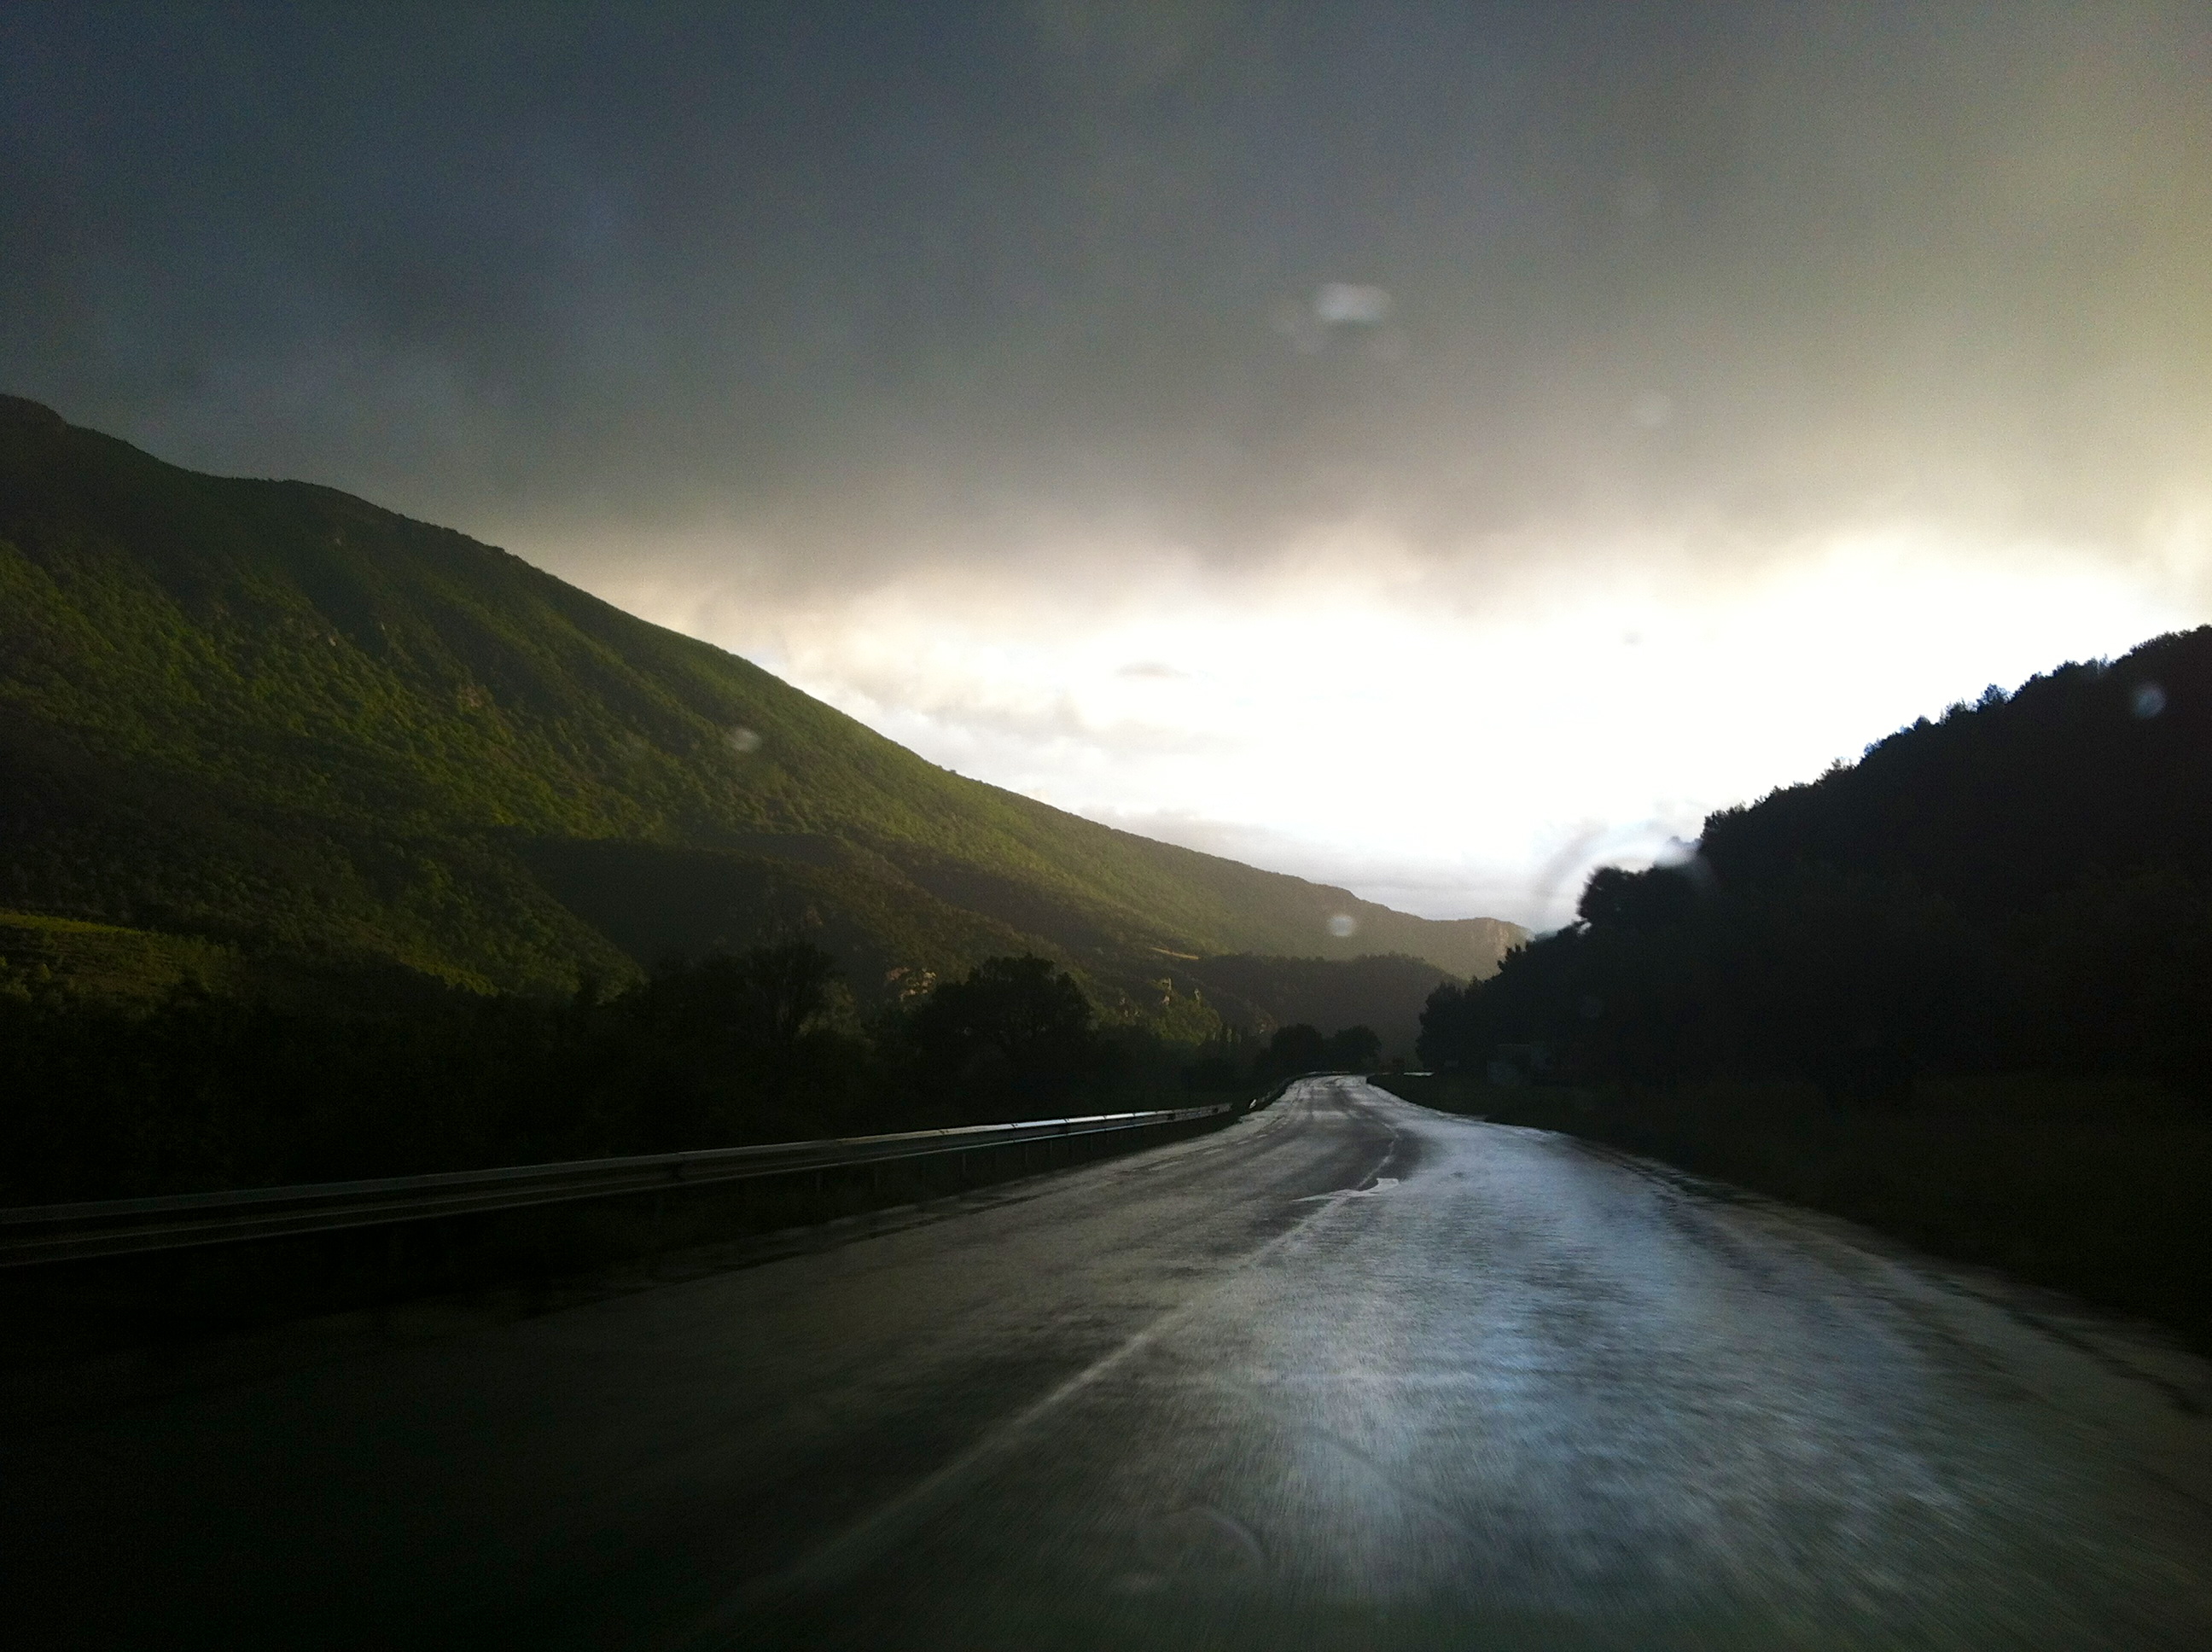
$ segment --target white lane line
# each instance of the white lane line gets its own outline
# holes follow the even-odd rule
[[[889,1552],[920,1525],[931,1509],[1006,1455],[1053,1413],[1194,1316],[1237,1278],[1287,1246],[1331,1210],[1340,1195],[1328,1193],[1322,1205],[1236,1262],[1186,1303],[1166,1311],[1110,1351],[996,1427],[959,1456],[780,1571],[744,1584],[673,1643],[681,1647],[736,1630],[744,1614],[775,1600],[823,1589]],[[1400,1133],[1383,1121],[1392,1139],[1364,1181],[1373,1181],[1395,1152]]]

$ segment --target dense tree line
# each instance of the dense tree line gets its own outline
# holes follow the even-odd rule
[[[862,1017],[829,953],[799,940],[666,967],[638,986],[610,996],[586,987],[568,1003],[363,983],[356,1013],[183,992],[148,1014],[85,1004],[27,974],[0,982],[0,1205],[324,1180],[912,1128],[1176,1101],[1187,1090],[1188,1053],[1135,1028],[1103,1026],[1075,980],[1039,957],[994,958],[908,1004]]]
[[[1603,869],[1589,878],[1572,926],[1513,952],[1491,981],[1437,988],[1423,1017],[1421,1058],[1431,1066],[1658,1083],[1717,1076],[1810,1078],[1838,1099],[1904,1102],[1918,1074],[2039,1071],[2150,1075],[2201,1088],[2212,1060],[2212,629],[2157,639],[2112,665],[2072,665],[1902,731],[1815,781],[1709,817],[1693,854],[1644,872]]]
[[[1224,1020],[1247,1027],[1370,1027],[1383,1048],[1408,1052],[1417,1035],[1419,1008],[1432,988],[1452,977],[1451,973],[1423,959],[1399,955],[1370,955],[1351,960],[1247,955],[1213,956],[1177,963],[1176,974],[1191,981]],[[1371,1066],[1371,1057],[1323,1063],[1331,1066]]]
[[[1360,1023],[1326,1036],[1311,1023],[1297,1023],[1275,1029],[1265,1038],[1233,1031],[1212,1042],[1184,1071],[1185,1083],[1193,1089],[1222,1090],[1268,1086],[1291,1077],[1316,1072],[1372,1071],[1380,1062],[1381,1039],[1370,1028]]]

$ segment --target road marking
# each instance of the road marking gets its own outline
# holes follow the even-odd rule
[[[1112,1350],[993,1429],[960,1455],[776,1573],[744,1582],[674,1642],[674,1645],[718,1644],[745,1614],[765,1604],[825,1589],[886,1553],[922,1521],[931,1509],[992,1466],[1061,1406],[1193,1317],[1237,1276],[1289,1245],[1328,1212],[1326,1204],[1241,1258],[1183,1304],[1166,1311]],[[1400,1133],[1383,1121],[1391,1139],[1369,1177],[1376,1192],[1398,1183],[1376,1175],[1397,1150]],[[1309,1197],[1334,1201],[1343,1193]]]
[[[1305,1196],[1294,1202],[1313,1202],[1366,1197],[1386,1192],[1400,1185],[1400,1178],[1376,1176],[1370,1186],[1341,1189],[1330,1193]]]

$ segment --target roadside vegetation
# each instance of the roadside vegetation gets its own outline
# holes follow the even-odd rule
[[[397,1175],[1191,1104],[1247,1096],[1298,1071],[1372,1064],[1378,1041],[1363,1026],[1326,1037],[1310,1025],[1278,1029],[1269,1041],[1222,1034],[1180,1043],[1141,1023],[1105,1022],[1073,976],[1038,957],[996,957],[890,1005],[861,1012],[832,955],[801,939],[675,964],[611,995],[587,987],[566,1001],[469,994],[402,971],[328,975],[283,1000],[214,994],[187,983],[153,1004],[87,1000],[48,977],[44,965],[0,964],[0,1205],[21,1205]]]
[[[1322,1066],[1370,1066],[1378,1042],[1369,1029],[1279,1028],[1267,1040],[1212,1028],[1200,1041],[1171,1039],[1152,1025],[1104,1019],[1073,975],[1038,957],[1001,957],[863,1013],[831,954],[799,939],[671,965],[614,993],[587,987],[566,1001],[462,993],[404,969],[267,972],[219,995],[197,983],[202,968],[235,987],[235,959],[149,957],[92,926],[0,929],[15,952],[0,957],[0,1206],[320,1181],[1261,1098],[1282,1078]],[[0,1303],[15,1332],[0,1370],[69,1362],[140,1343],[455,1293],[534,1313],[608,1269],[714,1266],[714,1247],[948,1195],[1025,1172],[1027,1155],[977,1155],[975,1163],[916,1160],[847,1174],[708,1186],[675,1199],[617,1199],[0,1272]],[[1114,1139],[1096,1139],[1083,1156],[1118,1151]]]

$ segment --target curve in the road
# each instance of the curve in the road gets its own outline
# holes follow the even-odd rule
[[[1934,1267],[1850,1229],[1548,1135],[1437,1115],[1346,1078],[1308,1082],[1272,1109],[1222,1133],[1007,1187],[873,1238],[411,1348],[13,1434],[0,1470],[24,1613],[52,1643],[1047,1646],[1682,1645],[2196,1647],[2212,1643],[2212,1435],[2202,1364],[2061,1304]]]

